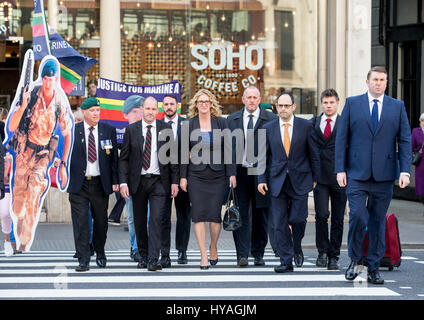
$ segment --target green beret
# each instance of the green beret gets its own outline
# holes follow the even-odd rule
[[[260,107],[264,109],[273,109],[272,105],[268,104],[260,104]]]
[[[144,101],[144,97],[136,95],[132,95],[125,100],[123,107],[123,112],[124,114],[128,114],[133,108],[137,108],[141,106],[141,105]]]
[[[42,77],[46,76],[51,77],[55,76],[57,72],[57,64],[52,60],[48,60],[44,65],[42,71]]]
[[[88,109],[94,106],[100,106],[100,102],[97,98],[91,97],[86,99],[82,102],[82,103],[80,107],[83,110]]]

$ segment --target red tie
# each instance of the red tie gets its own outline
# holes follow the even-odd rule
[[[326,126],[324,130],[324,136],[327,140],[330,137],[331,133],[331,121],[333,121],[329,118],[326,119],[327,123]]]

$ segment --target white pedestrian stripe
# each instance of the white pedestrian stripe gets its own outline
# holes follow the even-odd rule
[[[153,272],[137,268],[137,263],[131,261],[127,251],[114,251],[106,252],[107,260],[107,268],[98,268],[93,256],[90,263],[90,271],[81,273],[74,270],[78,263],[77,259],[72,258],[74,251],[44,251],[27,253],[9,258],[0,255],[0,299],[34,299],[51,298],[55,299],[68,298],[87,299],[116,298],[138,298],[142,299],[157,298],[189,298],[208,299],[212,297],[225,298],[266,299],[270,298],[301,297],[395,297],[401,294],[382,286],[369,286],[366,280],[366,274],[361,274],[354,282],[345,281],[344,270],[330,270],[316,267],[311,258],[305,262],[302,268],[294,268],[294,273],[280,274],[274,273],[274,267],[279,265],[280,261],[271,251],[267,251],[264,257],[266,266],[254,266],[253,259],[249,259],[249,266],[245,268],[237,267],[235,250],[220,250],[218,264],[205,271],[199,270],[200,256],[198,251],[187,251],[189,264],[183,265],[177,264],[177,250],[171,250],[172,267]],[[385,280],[389,283],[394,280]]]

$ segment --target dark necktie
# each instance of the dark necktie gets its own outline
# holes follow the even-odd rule
[[[88,160],[90,163],[94,163],[97,159],[96,150],[95,138],[94,137],[93,130],[95,129],[94,127],[90,127],[89,130],[90,130],[88,142]]]
[[[250,164],[253,162],[252,156],[253,158],[254,156],[253,152],[254,144],[253,125],[253,116],[254,115],[250,114],[248,115],[249,119],[247,127],[246,140],[246,162]]]
[[[145,171],[146,170],[150,167],[151,151],[151,125],[148,125],[147,128],[147,133],[146,133],[144,149],[143,154],[142,167]]]
[[[330,137],[331,133],[331,121],[333,121],[329,118],[326,119],[327,123],[324,130],[324,136],[327,140]]]
[[[373,100],[374,104],[372,110],[372,115],[371,115],[373,127],[373,131],[375,134],[378,124],[379,120],[378,119],[378,99],[375,99]]]

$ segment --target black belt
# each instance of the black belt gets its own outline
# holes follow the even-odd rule
[[[85,180],[89,181],[94,180],[100,179],[100,176],[85,176]]]
[[[28,140],[26,142],[26,146],[35,151],[35,153],[37,153],[41,151],[45,150],[49,148],[49,145],[41,146],[43,145],[38,145],[33,143]]]
[[[147,179],[152,178],[160,177],[160,175],[156,174],[145,174],[141,175],[143,178],[149,178]]]

